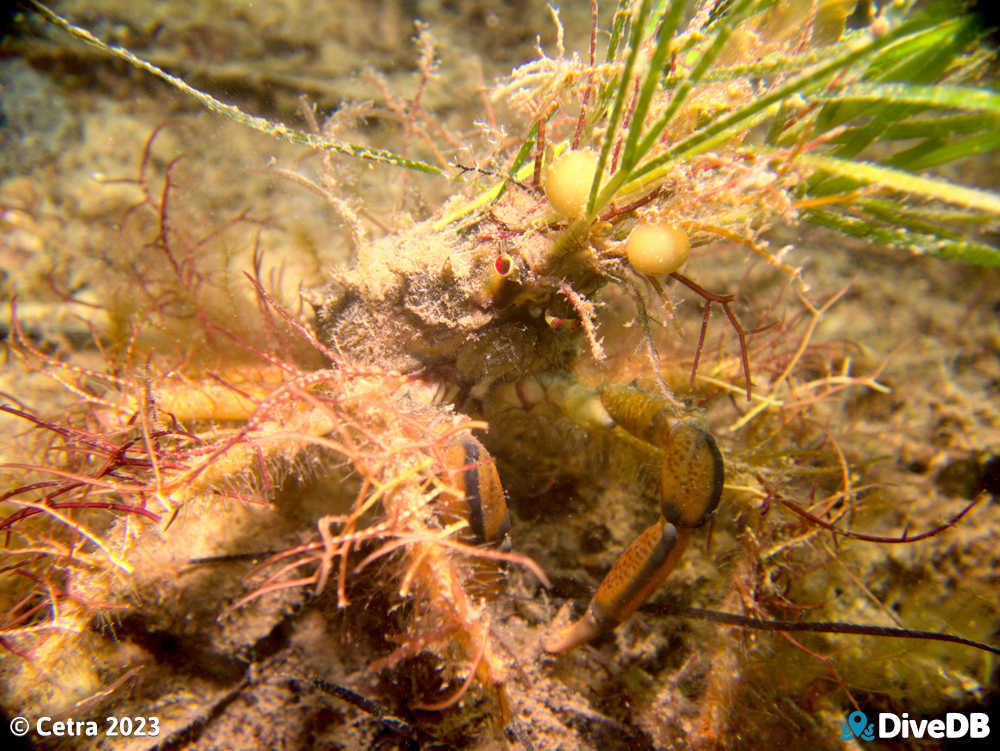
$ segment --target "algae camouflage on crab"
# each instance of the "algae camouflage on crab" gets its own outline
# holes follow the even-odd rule
[[[692,604],[759,618],[875,624],[996,640],[997,606],[990,571],[998,522],[989,450],[997,444],[997,411],[988,397],[997,379],[995,193],[948,179],[990,156],[1000,105],[982,80],[991,63],[972,20],[938,4],[918,12],[899,2],[874,19],[847,3],[661,5],[643,2],[598,9],[598,32],[589,46],[590,12],[530,15],[533,31],[546,30],[543,55],[502,77],[472,109],[480,130],[449,114],[456,90],[478,90],[458,61],[465,28],[441,18],[405,45],[416,70],[359,78],[335,66],[359,28],[372,56],[399,57],[390,41],[410,34],[402,12],[328,27],[276,4],[215,35],[216,12],[140,22],[62,13],[208,90],[238,84],[248,112],[269,98],[255,85],[321,98],[378,95],[302,132],[254,120],[174,80],[172,84],[243,124],[225,127],[209,112],[163,123],[179,97],[156,90],[123,107],[137,80],[104,70],[95,94],[72,86],[85,67],[126,52],[77,46],[59,31],[14,43],[31,85],[50,75],[83,114],[79,144],[2,183],[4,252],[39,261],[4,284],[20,305],[10,318],[5,503],[3,705],[8,713],[66,718],[158,717],[160,735],[131,738],[134,747],[346,747],[687,748],[772,746],[841,748],[841,722],[855,707],[924,716],[982,707],[993,669],[984,650],[927,640],[749,631],[664,614]],[[247,124],[321,149],[310,162],[299,147],[256,141]],[[272,52],[271,66],[246,66],[239,45]],[[335,258],[330,227],[345,238],[351,258]],[[244,168],[260,152],[275,155],[270,171]],[[107,153],[107,130],[137,134]],[[442,188],[456,194],[439,209],[425,208]],[[710,531],[689,531],[709,514],[722,493]],[[499,14],[479,19],[510,34]],[[804,230],[806,219],[844,234]],[[40,741],[75,748],[80,738]],[[651,593],[653,605],[625,619]]]

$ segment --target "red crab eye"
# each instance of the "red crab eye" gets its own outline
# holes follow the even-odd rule
[[[513,271],[513,263],[511,257],[505,254],[502,254],[497,257],[494,264],[496,272],[501,276],[506,277]]]

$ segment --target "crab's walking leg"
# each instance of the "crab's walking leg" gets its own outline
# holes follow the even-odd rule
[[[703,525],[715,510],[722,492],[724,469],[721,453],[711,435],[696,418],[677,418],[666,400],[629,386],[610,386],[593,393],[595,399],[585,399],[577,392],[585,388],[577,383],[569,385],[564,376],[557,377],[544,374],[534,377],[551,392],[562,391],[566,407],[587,404],[586,414],[578,421],[593,424],[597,399],[606,417],[602,425],[654,457],[660,464],[660,517],[621,554],[605,578],[581,619],[551,635],[543,645],[548,652],[559,652],[573,648],[620,624],[655,591],[679,560],[694,528]]]

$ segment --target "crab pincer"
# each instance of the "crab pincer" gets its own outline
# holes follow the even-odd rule
[[[666,401],[629,386],[609,386],[601,390],[601,402],[615,423],[614,431],[658,458],[660,465],[660,516],[618,558],[602,582],[582,617],[573,623],[550,634],[542,646],[549,652],[562,652],[585,643],[619,625],[639,607],[660,585],[680,559],[694,529],[703,525],[712,515],[720,499],[724,478],[724,467],[721,454],[711,434],[694,418],[674,419]]]

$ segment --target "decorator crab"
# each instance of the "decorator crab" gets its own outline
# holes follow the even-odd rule
[[[582,643],[622,621],[654,591],[680,557],[692,530],[704,524],[717,506],[723,488],[723,460],[714,440],[699,419],[686,413],[676,401],[629,386],[585,386],[569,370],[588,334],[596,352],[602,348],[594,332],[598,324],[591,299],[603,285],[628,273],[617,255],[597,251],[587,234],[545,214],[544,203],[528,191],[514,200],[543,217],[535,226],[512,229],[514,221],[495,218],[513,210],[510,201],[500,201],[488,217],[455,230],[440,230],[431,222],[410,229],[404,240],[392,235],[361,251],[358,262],[313,298],[320,338],[349,361],[404,372],[419,372],[425,377],[452,384],[461,401],[484,416],[492,427],[486,440],[507,456],[545,457],[564,471],[584,472],[595,451],[586,447],[602,440],[579,430],[601,433],[632,448],[636,455],[631,464],[643,477],[654,476],[661,515],[618,559],[579,623],[549,638],[547,649],[558,652]],[[674,273],[686,257],[687,239],[679,229],[642,224],[634,228],[626,245],[632,258],[637,235],[645,234],[643,254],[656,257],[656,273]],[[505,503],[497,482],[477,483],[465,482],[470,508],[470,525],[484,542],[493,539],[475,519],[506,516],[489,508]],[[564,193],[590,180],[586,170],[576,185],[566,185],[565,166],[577,167],[574,151],[555,163],[548,176],[550,199],[556,182]],[[475,467],[486,458],[473,452],[466,455],[466,465]],[[677,244],[684,244],[680,258],[663,262]],[[585,159],[590,171],[597,160]]]

